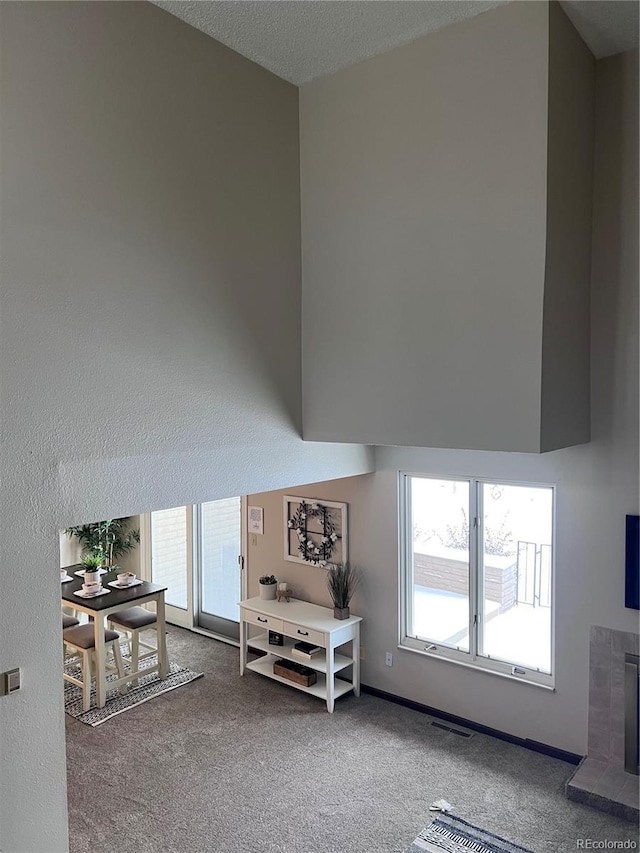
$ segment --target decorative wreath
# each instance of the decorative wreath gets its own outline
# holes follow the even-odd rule
[[[329,508],[319,503],[308,503],[301,501],[295,513],[287,522],[287,527],[297,533],[298,539],[298,555],[307,562],[324,567],[330,562],[334,547],[339,537],[332,519]],[[322,533],[309,533],[307,528],[308,522],[314,519],[320,520],[322,527]]]

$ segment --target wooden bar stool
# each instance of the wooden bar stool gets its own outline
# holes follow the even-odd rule
[[[94,624],[86,624],[70,627],[63,631],[63,641],[66,647],[72,650],[75,656],[81,658],[81,679],[63,671],[64,680],[82,688],[83,702],[83,711],[89,711],[91,684],[96,675],[92,672],[92,662],[95,645]],[[106,665],[107,671],[116,671],[120,679],[125,675],[119,642],[120,635],[115,631],[105,629],[105,648],[111,648],[115,665]],[[122,694],[127,693],[124,685],[119,688]],[[70,662],[67,658],[65,665]]]
[[[139,662],[152,656],[158,654],[157,621],[156,614],[140,606],[135,606],[112,614],[108,618],[109,626],[126,632],[129,645],[129,653],[132,671],[136,672],[139,668]],[[140,634],[151,629],[156,630],[156,645],[152,646],[140,638]],[[138,679],[132,679],[132,685],[137,685]]]
[[[79,620],[74,616],[69,615],[63,611],[62,614],[62,627],[63,631],[69,628],[80,624]],[[63,640],[63,651],[64,665],[66,666],[70,659],[76,656],[72,651],[69,655]]]

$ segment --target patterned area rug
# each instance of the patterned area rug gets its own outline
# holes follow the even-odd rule
[[[507,853],[532,853],[532,852],[471,824],[450,814],[443,814],[434,819],[402,853],[454,853]]]
[[[82,689],[65,681],[64,686],[64,696],[65,712],[76,719],[88,725],[95,727],[113,717],[149,700],[203,677],[203,673],[197,673],[172,663],[167,679],[161,680],[156,671],[139,677],[137,687],[130,687],[124,696],[116,689],[108,690],[109,681],[115,680],[115,675],[107,675],[107,701],[103,708],[95,708],[95,684],[92,685],[91,696],[91,707],[85,713],[82,709]],[[80,676],[80,667],[73,663],[64,667],[69,674]],[[155,665],[157,660],[155,655],[142,662],[147,667]],[[125,672],[131,671],[129,664],[124,660]],[[126,651],[125,645],[122,652]]]

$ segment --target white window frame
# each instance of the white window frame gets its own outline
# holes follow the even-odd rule
[[[445,475],[434,473],[400,471],[398,480],[399,542],[399,648],[428,657],[435,658],[517,681],[553,690],[555,681],[555,582],[556,492],[554,484],[464,475]],[[552,540],[551,544],[550,621],[551,674],[537,669],[481,656],[478,651],[482,636],[481,626],[484,622],[484,607],[483,596],[479,594],[483,587],[482,549],[478,547],[481,540],[482,500],[482,484],[495,483],[513,486],[550,489],[552,494]],[[471,533],[469,547],[469,652],[417,638],[407,633],[407,626],[413,623],[412,613],[413,601],[413,537],[411,503],[411,478],[458,481],[469,483],[469,513]]]

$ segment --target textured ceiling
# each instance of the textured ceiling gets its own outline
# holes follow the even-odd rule
[[[424,34],[438,30],[503,4],[507,0],[151,0],[157,5],[218,40],[281,77],[299,85],[410,41]],[[561,4],[597,58],[630,49],[638,45],[638,0],[567,0]]]
[[[596,58],[600,58],[636,48],[639,41],[639,13],[640,3],[636,0],[623,0],[622,2],[614,0],[563,0],[561,4],[567,14]]]

